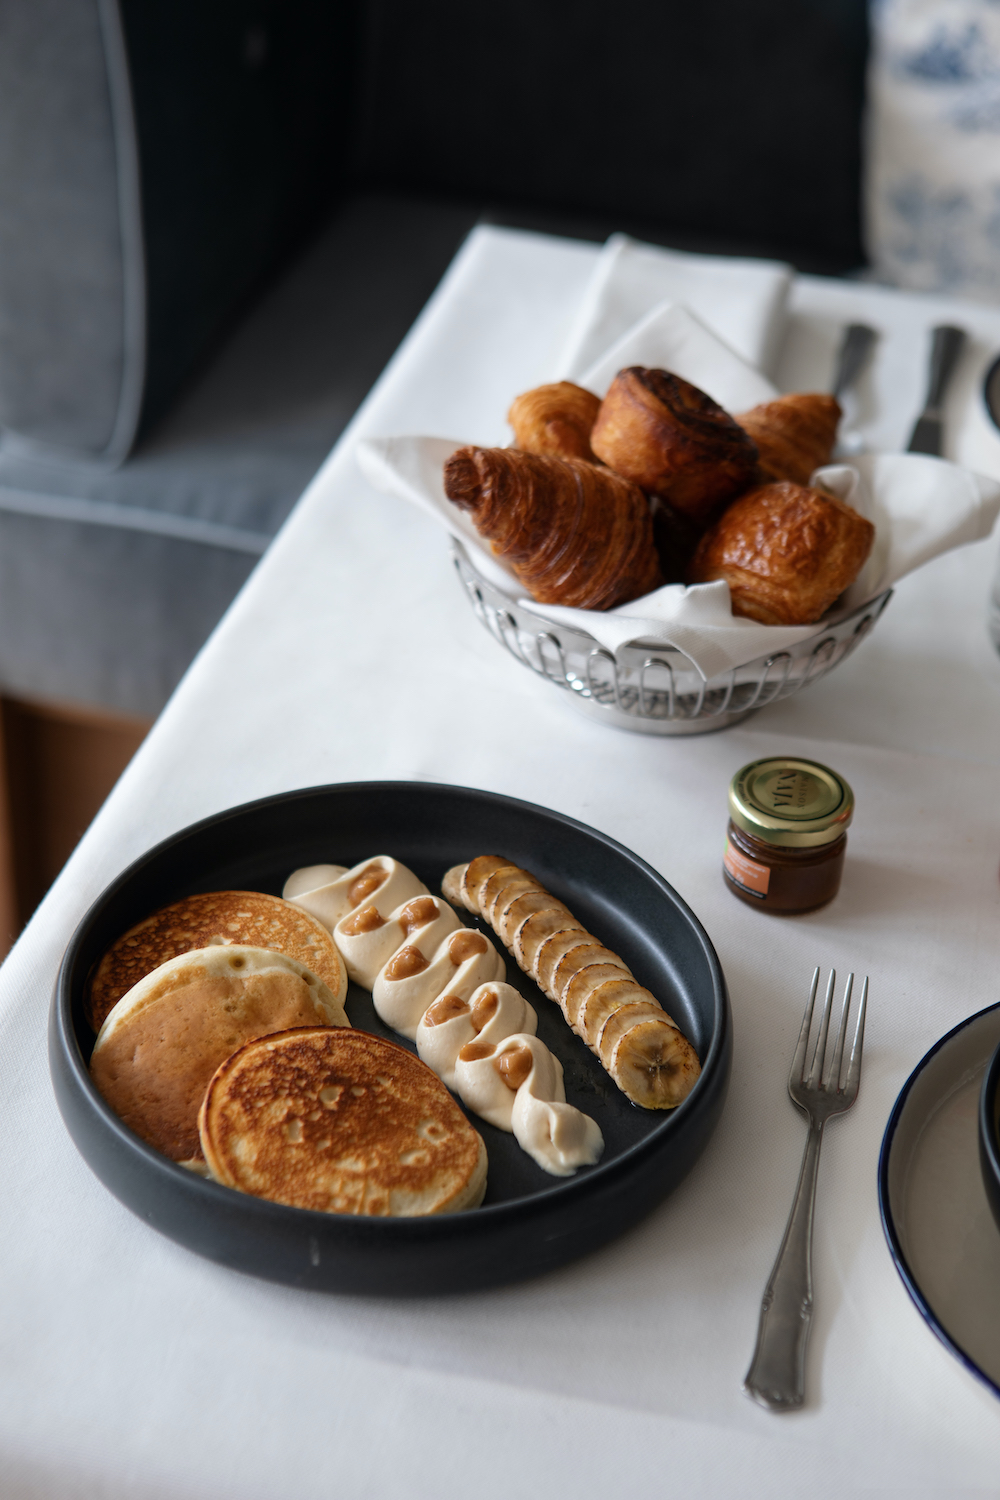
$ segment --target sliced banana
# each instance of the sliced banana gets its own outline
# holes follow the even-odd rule
[[[691,1045],[664,1014],[661,1018],[640,1019],[622,1034],[614,1045],[608,1070],[614,1080],[632,1101],[647,1109],[673,1109],[686,1098],[700,1073],[700,1066]]]
[[[567,909],[552,899],[551,905],[528,916],[516,929],[511,947],[518,964],[525,972],[534,975],[535,963],[540,946],[550,936],[557,932],[575,929],[582,931],[582,927]]]
[[[479,857],[448,872],[443,887],[447,897],[484,916],[513,953],[520,966],[561,1009],[570,1025],[586,1042],[627,1097],[644,1108],[672,1109],[688,1095],[701,1070],[694,1049],[652,994],[638,983],[622,959],[584,929],[571,913],[528,873],[496,854]]]

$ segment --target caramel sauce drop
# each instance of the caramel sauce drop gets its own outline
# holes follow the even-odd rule
[[[385,920],[374,906],[370,905],[361,908],[342,921],[339,928],[344,934],[352,936],[370,932],[376,930],[385,924]]]
[[[533,1056],[530,1048],[522,1043],[501,1054],[494,1062],[495,1069],[510,1089],[515,1092],[529,1078],[533,1065]]]
[[[377,865],[370,865],[358,875],[352,883],[348,891],[348,900],[352,906],[356,906],[380,887],[388,878],[388,872]]]
[[[471,1062],[478,1061],[491,1056],[495,1050],[492,1044],[479,1041],[472,1041],[464,1045],[458,1054],[460,1061]]]
[[[413,977],[429,967],[429,960],[422,955],[419,950],[411,946],[404,946],[398,950],[383,971],[386,979],[392,981],[400,980]]]
[[[496,1014],[499,1008],[499,997],[495,991],[490,990],[479,997],[471,1007],[471,1015],[472,1023],[477,1032],[481,1032],[488,1023]]]
[[[453,963],[457,966],[468,959],[486,952],[488,946],[486,938],[479,933],[469,930],[464,930],[456,935],[451,941],[449,948],[449,955]]]
[[[457,995],[444,995],[435,1000],[425,1013],[423,1019],[425,1025],[432,1026],[442,1024],[460,1015],[469,1014],[469,1005]]]
[[[426,925],[435,920],[438,915],[438,907],[436,901],[430,895],[413,899],[402,908],[399,918],[404,934],[408,935],[415,930]]]

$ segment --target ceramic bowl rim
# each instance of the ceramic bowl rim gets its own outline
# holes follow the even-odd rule
[[[918,1062],[904,1084],[895,1102],[884,1132],[878,1163],[878,1195],[881,1223],[895,1267],[920,1315],[939,1340],[970,1374],[1000,1399],[1000,1385],[989,1376],[956,1341],[939,1320],[919,1285],[903,1251],[891,1209],[889,1191],[889,1163],[896,1131],[911,1091],[917,1080],[936,1055],[967,1027],[991,1012],[1000,1011],[999,1001],[963,1019],[934,1043]],[[999,1044],[987,1068],[986,1077],[1000,1053]]]

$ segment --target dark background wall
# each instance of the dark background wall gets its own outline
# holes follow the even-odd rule
[[[508,0],[504,5],[469,5],[466,0],[371,0],[363,7],[355,169],[358,179],[384,186],[658,225],[663,231],[846,267],[863,262],[859,220],[861,129],[867,32],[865,0],[635,0]]]

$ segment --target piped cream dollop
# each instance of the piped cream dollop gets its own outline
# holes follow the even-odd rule
[[[552,1175],[568,1176],[582,1166],[595,1164],[604,1151],[603,1135],[594,1120],[565,1101],[562,1064],[537,1036],[518,1032],[491,1046],[480,1037],[462,1048],[456,1062],[457,1091],[465,1103],[491,1123],[512,1131],[523,1150]]]
[[[485,935],[462,925],[450,904],[432,895],[412,872],[389,856],[378,855],[349,868],[321,864],[292,872],[282,894],[330,928],[351,979],[371,990],[377,1013],[390,1027],[417,1044],[418,1054],[476,1114],[514,1135],[521,1147],[546,1171],[565,1176],[598,1160],[605,1144],[597,1123],[565,1101],[562,1064],[536,1036],[537,1016],[528,1002],[505,981],[506,963]]]

